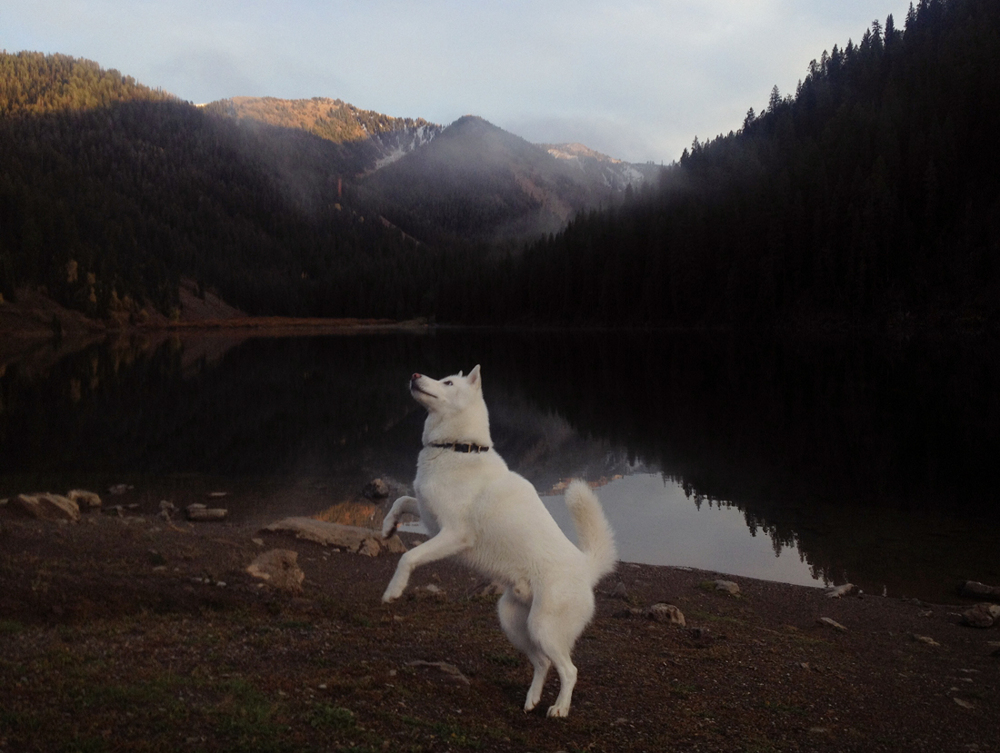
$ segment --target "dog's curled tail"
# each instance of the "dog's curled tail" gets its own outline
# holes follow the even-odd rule
[[[591,565],[592,583],[596,584],[603,576],[611,572],[615,567],[618,557],[614,534],[604,514],[599,500],[586,482],[578,479],[571,482],[565,491],[565,502],[573,518],[581,550],[586,554]]]

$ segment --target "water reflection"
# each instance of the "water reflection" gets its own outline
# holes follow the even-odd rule
[[[607,516],[619,541],[623,560],[659,565],[681,566],[801,585],[823,585],[822,575],[814,571],[795,545],[785,546],[759,531],[756,535],[749,533],[744,515],[737,507],[708,501],[696,506],[681,485],[657,474],[638,473],[610,481],[599,492]],[[572,525],[562,497],[544,497],[544,502],[563,529],[572,532]]]
[[[995,546],[1000,445],[1000,369],[996,349],[968,342],[906,343],[778,340],[755,342],[739,337],[637,333],[441,331],[423,336],[402,333],[241,340],[230,335],[86,344],[67,354],[46,348],[26,358],[6,357],[0,365],[0,496],[32,490],[133,483],[155,504],[161,496],[177,499],[225,484],[237,513],[246,517],[324,509],[353,497],[349,491],[375,475],[410,482],[423,416],[406,392],[406,379],[414,370],[441,376],[482,363],[495,440],[510,465],[547,491],[572,474],[595,480],[626,476],[603,487],[627,557],[798,582],[849,579],[871,590],[941,599],[963,578],[1000,582]]]

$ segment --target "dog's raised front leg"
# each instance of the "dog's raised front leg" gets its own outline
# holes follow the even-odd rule
[[[414,569],[422,565],[452,556],[468,549],[472,544],[471,538],[466,534],[447,529],[443,529],[434,537],[405,553],[401,557],[394,575],[382,596],[382,601],[388,603],[398,598],[406,588],[410,575]]]
[[[411,514],[419,516],[419,510],[416,498],[411,496],[403,496],[396,499],[391,508],[384,518],[382,529],[382,538],[390,538],[396,531],[400,519],[403,514]]]

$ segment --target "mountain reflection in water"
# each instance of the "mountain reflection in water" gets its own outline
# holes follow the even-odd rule
[[[548,494],[570,475],[609,481],[599,492],[618,531],[623,558],[801,583],[850,580],[870,591],[945,600],[964,578],[1000,583],[1000,559],[996,554],[1000,441],[1000,362],[996,348],[975,341],[921,342],[770,339],[704,334],[439,330],[426,334],[386,333],[240,340],[229,334],[87,345],[74,353],[45,348],[0,364],[0,495],[89,485],[100,489],[124,481],[181,497],[198,484],[176,481],[202,477],[234,489],[227,503],[236,517],[247,519],[336,504],[372,475],[411,481],[424,416],[405,390],[413,371],[440,376],[481,363],[496,445],[511,466]]]

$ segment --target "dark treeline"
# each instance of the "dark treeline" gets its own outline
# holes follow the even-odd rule
[[[116,73],[70,57],[22,53],[0,56],[0,294],[10,301],[21,284],[39,285],[63,303],[100,318],[121,312],[138,316],[145,305],[168,315],[177,307],[179,278],[189,276],[250,313],[405,317],[428,303],[423,301],[442,259],[337,195],[342,156],[337,145],[301,131],[239,123],[140,86]]]
[[[996,318],[1000,299],[1000,159],[994,143],[1000,130],[1000,5],[990,0],[922,0],[899,29],[892,17],[872,25],[858,44],[836,47],[811,64],[794,97],[782,97],[776,87],[763,114],[749,112],[741,129],[703,144],[698,141],[663,176],[659,190],[642,194],[620,209],[580,216],[561,233],[531,246],[522,257],[465,281],[488,295],[443,295],[453,308],[441,314],[458,320],[537,320],[574,323],[641,324],[769,323],[794,321],[899,322]]]

